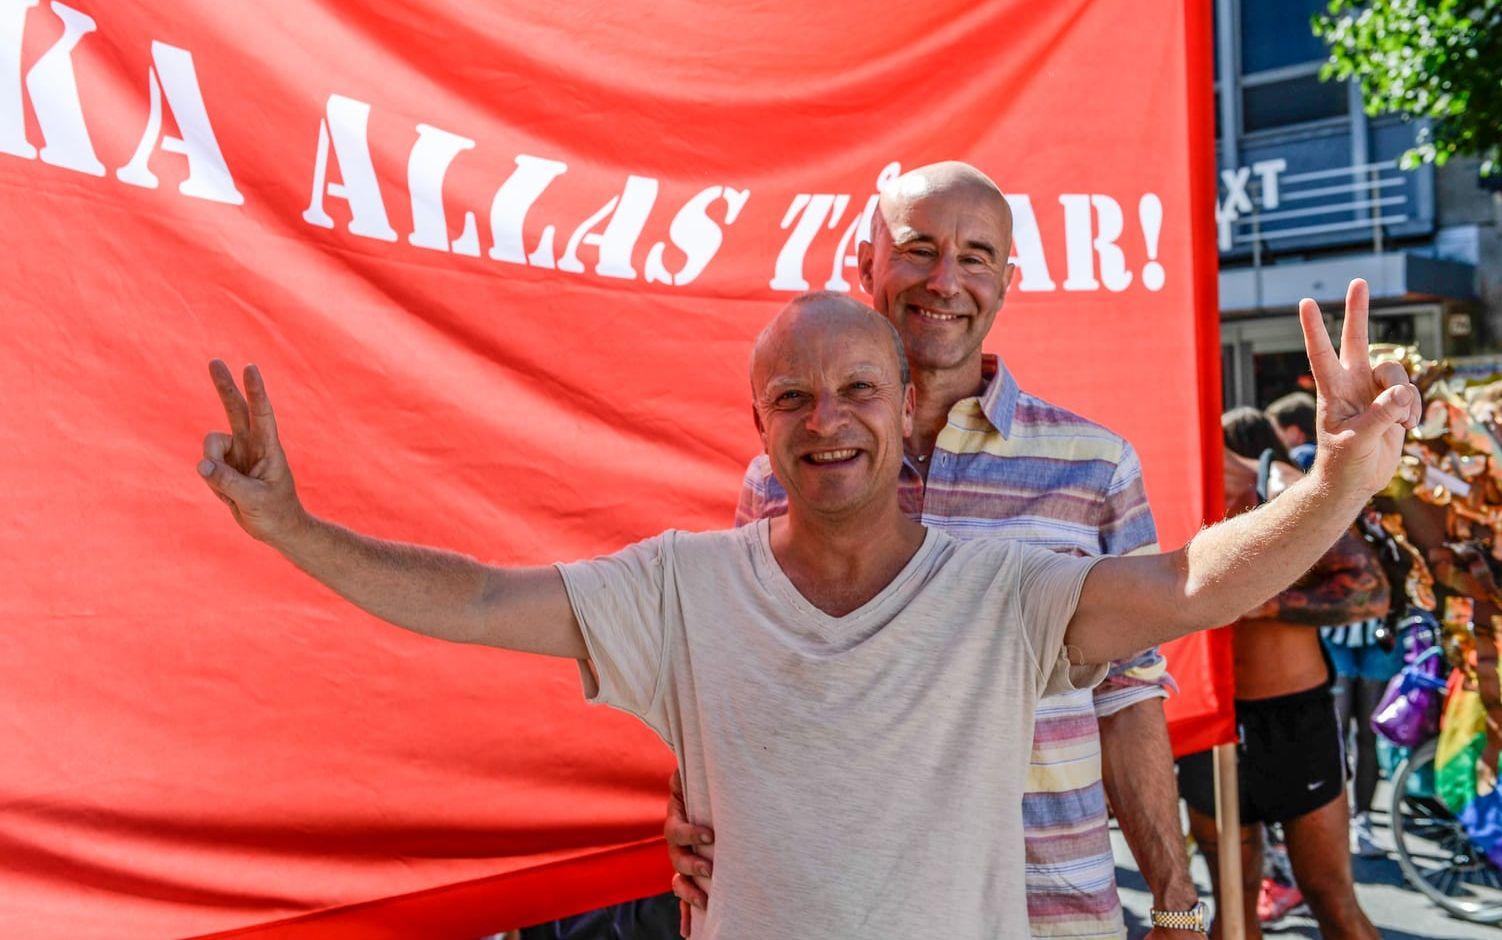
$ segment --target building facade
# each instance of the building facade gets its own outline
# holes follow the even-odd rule
[[[1319,300],[1337,331],[1346,283],[1354,276],[1367,278],[1372,292],[1371,341],[1416,345],[1426,357],[1449,357],[1476,374],[1502,368],[1502,179],[1482,180],[1476,161],[1454,160],[1445,167],[1400,168],[1400,157],[1414,143],[1420,124],[1394,116],[1366,116],[1355,83],[1321,82],[1318,74],[1328,55],[1309,25],[1326,0],[1213,0],[1215,13],[1216,127],[1219,183],[1216,216],[1221,261],[1220,296],[1224,403],[1264,406],[1274,398],[1309,384],[1296,304],[1305,295]]]

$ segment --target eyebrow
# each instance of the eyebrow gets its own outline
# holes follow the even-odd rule
[[[974,250],[978,250],[984,252],[993,260],[996,258],[998,253],[994,245],[984,240],[972,239],[965,243],[965,247]]]
[[[761,395],[775,395],[785,390],[801,388],[805,384],[797,379],[785,376],[773,376],[763,385],[761,391]]]
[[[767,381],[763,387],[763,393],[767,394],[789,388],[800,388],[808,385],[803,380],[788,376],[774,376]],[[881,363],[872,361],[858,362],[845,371],[845,379],[856,377],[866,377],[874,374],[881,378],[883,371]]]

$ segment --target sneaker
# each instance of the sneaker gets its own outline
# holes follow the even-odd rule
[[[1263,878],[1257,904],[1257,915],[1260,924],[1270,924],[1278,922],[1304,903],[1304,899],[1297,886],[1285,885],[1272,878]]]
[[[1385,857],[1385,851],[1376,843],[1368,814],[1362,813],[1354,816],[1351,821],[1350,830],[1350,851],[1354,856],[1362,858],[1376,858]]]

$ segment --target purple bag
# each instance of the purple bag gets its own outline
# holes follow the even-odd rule
[[[1370,723],[1373,730],[1398,746],[1415,748],[1438,734],[1446,682],[1447,662],[1440,646],[1430,646],[1390,680],[1381,699],[1373,713]]]

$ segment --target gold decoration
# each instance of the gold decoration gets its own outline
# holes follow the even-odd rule
[[[1400,515],[1396,513],[1384,513],[1380,515],[1380,527],[1391,536],[1394,542],[1409,558],[1410,566],[1405,581],[1404,589],[1410,604],[1427,611],[1435,611],[1437,604],[1433,576],[1423,556],[1409,541]]]

